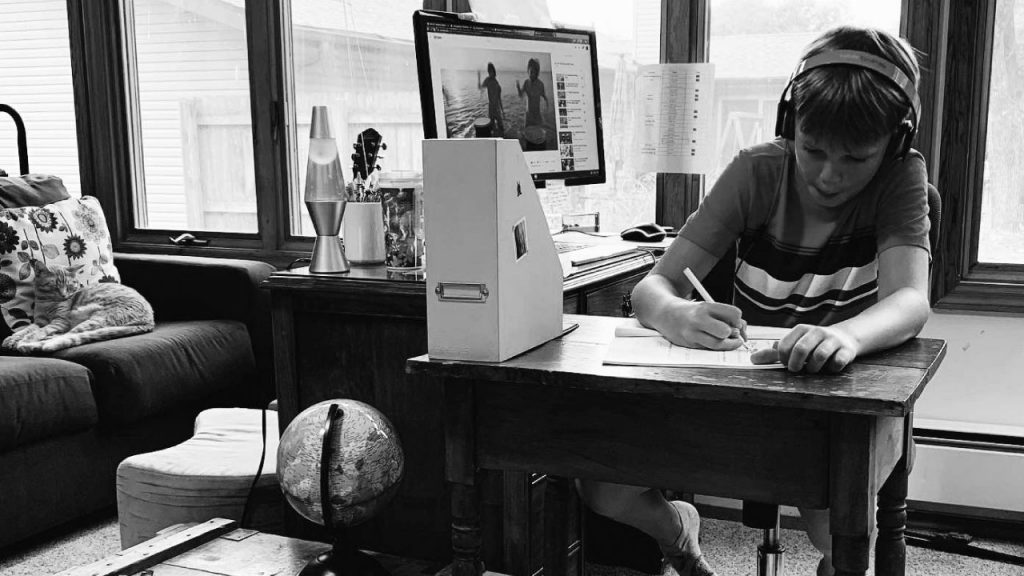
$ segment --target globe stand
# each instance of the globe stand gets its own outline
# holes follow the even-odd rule
[[[334,542],[332,550],[321,554],[308,562],[298,576],[391,576],[389,572],[373,557],[357,549],[350,539],[337,535]]]
[[[324,526],[334,532],[334,541],[332,550],[321,554],[308,562],[298,576],[390,576],[389,572],[375,559],[356,548],[351,539],[345,536],[347,529],[343,526],[336,526],[333,517],[333,508],[330,502],[330,457],[334,452],[334,430],[336,420],[339,428],[345,414],[338,404],[331,404],[328,411],[327,420],[324,427],[321,457],[320,480],[322,516]]]

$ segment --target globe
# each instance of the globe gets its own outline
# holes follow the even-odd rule
[[[331,529],[355,526],[373,517],[392,499],[404,474],[404,455],[396,432],[386,417],[366,403],[348,399],[336,399],[317,403],[304,410],[290,423],[281,437],[278,450],[278,474],[280,486],[289,505],[306,519]],[[332,406],[337,406],[332,426],[328,454],[327,479],[329,502],[329,523],[324,522],[321,488],[321,463],[324,457],[324,444],[329,412]]]

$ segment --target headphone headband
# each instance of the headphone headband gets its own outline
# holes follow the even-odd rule
[[[871,70],[887,78],[901,90],[910,103],[916,126],[920,119],[921,103],[914,82],[894,64],[884,58],[865,52],[854,50],[832,50],[817,54],[801,61],[791,76],[786,88],[783,92],[784,95],[798,77],[811,70],[819,67],[837,65],[846,65]]]
[[[897,158],[904,158],[910,149],[920,121],[921,109],[920,99],[913,81],[893,63],[882,57],[856,50],[830,50],[812,56],[801,61],[790,77],[782,93],[777,110],[776,135],[790,140],[794,138],[795,130],[795,107],[789,97],[793,84],[799,77],[813,69],[828,66],[850,66],[869,70],[881,75],[897,86],[911,104],[911,118],[902,120],[896,131],[891,144]]]

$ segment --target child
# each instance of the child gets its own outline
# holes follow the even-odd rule
[[[494,129],[492,136],[499,137],[503,137],[504,133],[504,118],[503,105],[501,99],[501,89],[500,85],[496,79],[496,70],[494,64],[489,62],[487,66],[488,73],[488,77],[481,82],[479,72],[478,73],[478,89],[487,89],[488,97],[488,113]]]
[[[861,355],[895,346],[917,335],[928,317],[929,229],[925,164],[919,153],[909,149],[919,112],[915,89],[920,70],[911,49],[898,39],[881,31],[844,27],[829,31],[809,45],[780,105],[778,139],[740,152],[725,170],[662,259],[631,294],[638,320],[679,345],[722,350],[739,348],[746,323],[791,328],[776,349],[755,353],[754,362],[781,361],[791,372],[838,372]],[[682,575],[701,557],[696,543],[699,520],[691,505],[665,501],[657,490],[582,482],[581,493],[595,509],[650,533]],[[733,304],[695,302],[685,298],[692,288],[682,271],[688,267],[700,278],[737,242]],[[810,539],[823,555],[818,567],[818,576],[833,574],[827,510],[801,510]],[[902,86],[893,68],[906,77]]]
[[[539,79],[540,65],[539,61],[535,58],[530,58],[528,62],[528,72],[529,78],[524,81],[521,88],[518,79],[516,82],[517,91],[520,98],[525,93],[528,99],[527,113],[525,119],[525,126],[539,125],[543,123],[540,111],[540,99],[544,98],[545,110],[549,104],[546,96],[544,83]]]

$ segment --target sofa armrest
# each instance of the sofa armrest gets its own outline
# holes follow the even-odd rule
[[[273,380],[273,354],[269,294],[259,286],[275,269],[272,265],[258,261],[191,256],[126,253],[114,253],[114,259],[123,283],[137,290],[152,304],[156,321],[226,319],[244,322],[249,331],[257,366],[262,378],[259,393],[252,400],[255,405],[265,405],[275,394]]]
[[[123,283],[136,289],[151,303],[158,321],[208,319],[231,319],[251,324],[254,314],[263,315],[269,312],[264,293],[259,286],[275,269],[271,265],[257,261],[190,256],[116,253],[114,259]]]

